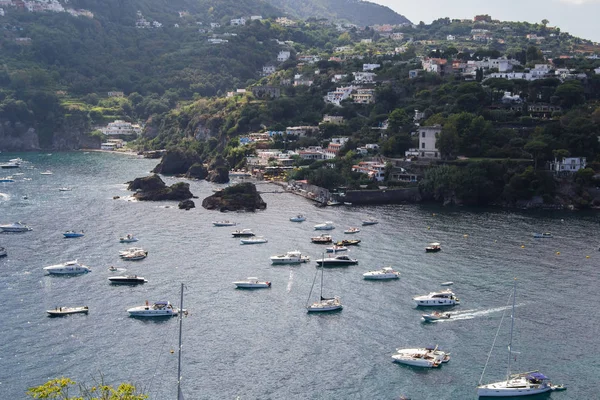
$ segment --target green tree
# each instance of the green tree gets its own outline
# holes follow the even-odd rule
[[[39,386],[28,389],[26,394],[33,399],[49,399],[72,400],[144,400],[148,398],[148,395],[138,393],[136,387],[128,383],[121,383],[117,388],[103,383],[88,388],[83,386],[79,387],[79,396],[69,396],[69,391],[76,383],[69,378],[61,377],[49,381]]]

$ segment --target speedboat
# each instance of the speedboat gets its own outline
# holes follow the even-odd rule
[[[332,221],[326,221],[326,222],[319,224],[315,225],[314,228],[316,230],[331,230],[335,229],[335,226],[334,226]]]
[[[136,247],[131,247],[127,249],[122,251],[119,251],[119,256],[122,257],[126,255],[140,251],[147,253],[149,253],[142,248]]]
[[[306,217],[301,214],[299,214],[294,217],[291,217],[290,220],[292,222],[302,222],[306,220]]]
[[[109,281],[114,284],[141,284],[149,282],[143,277],[135,275],[128,275],[126,276],[113,276],[108,278]]]
[[[170,302],[166,301],[161,301],[155,302],[151,307],[148,302],[147,300],[145,306],[141,306],[133,307],[126,310],[133,317],[164,317],[177,316],[181,309],[179,309],[172,306]],[[185,310],[182,310],[185,314]]]
[[[225,221],[220,221],[212,222],[213,226],[218,227],[234,226],[238,223],[232,221],[224,220]]]
[[[271,286],[271,282],[267,281],[261,281],[256,277],[249,277],[244,280],[233,282],[237,287],[238,288],[252,289],[257,288],[270,288]]]
[[[53,174],[50,170],[46,170],[46,171],[39,173],[42,175],[51,175]]]
[[[72,191],[72,188],[68,187],[62,187],[58,189],[58,191],[63,192]]]
[[[450,289],[438,292],[432,292],[426,295],[417,296],[412,299],[416,302],[417,306],[451,306],[460,304],[460,301]]]
[[[86,273],[91,272],[90,267],[81,264],[76,260],[70,261],[60,264],[49,266],[42,268],[50,274],[82,274]]]
[[[344,234],[350,234],[359,233],[360,231],[360,229],[356,227],[352,227],[344,231]]]
[[[434,242],[432,243],[430,243],[429,246],[425,247],[425,251],[428,252],[438,252],[441,250],[440,243]]]
[[[10,162],[6,163],[0,164],[0,168],[5,169],[10,169],[19,168],[20,166],[20,164],[16,162]]]
[[[361,221],[363,226],[374,225],[379,223],[379,221],[373,218],[369,218]]]
[[[375,270],[364,273],[363,276],[365,280],[383,280],[398,279],[400,276],[400,272],[395,271],[390,267],[384,267],[379,270]]]
[[[72,314],[81,313],[87,314],[89,310],[88,306],[83,306],[81,307],[56,307],[55,309],[51,310],[46,310],[50,317],[51,316],[60,316]]]
[[[136,238],[133,234],[127,234],[126,236],[122,237],[119,238],[119,242],[122,243],[131,243],[136,242],[140,239]]]
[[[330,257],[325,257],[321,259],[317,259],[316,261],[319,266],[329,267],[340,266],[345,266],[358,264],[358,259],[353,259],[346,255],[335,255]]]
[[[254,236],[256,237],[251,237],[240,239],[240,244],[256,244],[267,243],[268,241],[267,239],[262,236]]]
[[[535,238],[551,238],[553,237],[552,233],[548,232],[544,232],[546,233],[534,233],[533,236]]]
[[[348,250],[348,248],[344,246],[332,245],[334,246],[328,247],[326,248],[326,252],[329,253],[334,253],[346,251]]]
[[[147,257],[148,252],[143,250],[139,250],[127,254],[121,255],[121,258],[125,261],[134,261],[141,260]]]
[[[10,177],[6,177],[4,178],[0,178],[0,183],[12,183],[16,181]]]
[[[251,229],[244,229],[240,230],[236,230],[232,232],[232,236],[235,237],[248,237],[255,236]]]
[[[323,244],[328,244],[332,242],[332,238],[331,235],[326,234],[322,234],[322,235],[315,237],[311,237],[311,241],[312,243]]]
[[[5,248],[4,247],[0,247],[0,257],[2,257],[7,256],[7,252]]]
[[[31,231],[32,229],[28,226],[20,222],[15,222],[17,223],[10,224],[6,224],[0,225],[0,230],[3,232],[22,232]]]
[[[311,260],[309,256],[302,255],[300,251],[296,250],[294,251],[290,251],[285,254],[277,255],[270,257],[272,264],[294,264],[305,263]]]
[[[412,366],[429,368],[438,367],[443,363],[449,362],[450,358],[449,353],[440,350],[436,347],[397,349],[397,352],[392,357],[394,362]]]
[[[357,245],[362,241],[358,239],[349,239],[347,240],[342,240],[335,243],[338,246],[344,246]]]
[[[82,237],[84,236],[84,232],[83,231],[79,232],[76,232],[71,230],[63,233],[64,237],[67,238],[73,238]]]
[[[450,319],[451,315],[450,313],[441,313],[437,311],[427,314],[422,314],[422,318],[426,321],[434,321],[442,319]]]

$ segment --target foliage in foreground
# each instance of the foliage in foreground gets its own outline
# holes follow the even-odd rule
[[[70,396],[69,392],[76,383],[72,380],[65,377],[61,377],[49,381],[44,384],[28,389],[27,394],[30,397],[36,399],[51,399],[74,400],[144,400],[148,398],[148,395],[138,393],[137,389],[134,385],[127,383],[122,383],[116,388],[110,385],[106,385],[102,382],[89,388],[79,385],[79,395],[74,396]]]

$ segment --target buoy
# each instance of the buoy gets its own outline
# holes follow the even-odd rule
[[[557,250],[556,255],[560,255],[560,252],[558,251]]]
[[[432,216],[435,216],[437,214],[433,213],[432,212]]]
[[[469,235],[468,234],[464,234],[463,237],[467,238]]]
[[[521,245],[521,248],[525,248],[525,246],[523,245]]]
[[[174,352],[173,348],[172,350],[171,348],[170,353],[173,354]]]
[[[591,257],[588,255],[586,255],[586,259],[589,259]]]
[[[428,230],[430,230],[430,227],[427,227]]]

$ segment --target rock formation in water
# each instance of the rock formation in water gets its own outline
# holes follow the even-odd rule
[[[204,199],[202,203],[203,207],[210,210],[216,209],[222,211],[253,211],[266,209],[267,205],[263,200],[257,190],[254,184],[250,183],[240,183],[224,189]]]
[[[158,175],[155,174],[147,177],[137,178],[133,181],[129,182],[128,189],[136,191],[137,192],[133,195],[136,199],[146,201],[154,201],[171,200],[182,201],[193,197],[193,194],[190,192],[188,183],[180,182],[174,184],[169,187],[162,180]]]
[[[195,203],[191,200],[187,199],[180,202],[179,201],[178,207],[179,209],[190,210],[191,208],[195,208]]]

